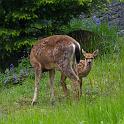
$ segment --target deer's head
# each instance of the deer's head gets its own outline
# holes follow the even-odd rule
[[[82,52],[85,58],[85,62],[87,65],[91,65],[93,61],[94,57],[96,57],[98,54],[99,50],[98,49],[96,50],[92,53],[89,53],[85,52],[82,48]]]

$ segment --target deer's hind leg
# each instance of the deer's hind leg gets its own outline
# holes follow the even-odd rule
[[[77,99],[81,98],[80,97],[80,91],[79,78],[77,74],[75,73],[76,71],[72,66],[68,60],[64,60],[66,61],[62,62],[59,64],[58,65],[60,69],[66,76],[70,78],[73,84],[73,89],[76,100]]]
[[[75,45],[71,44],[73,45],[71,45],[67,47],[63,47],[65,48],[61,50],[63,51],[61,52],[60,50],[62,49],[58,49],[57,48],[54,52],[54,54],[55,58],[58,58],[56,59],[55,60],[57,65],[58,65],[58,67],[62,73],[63,73],[68,77],[70,78],[73,83],[74,92],[77,94],[79,94],[80,90],[78,89],[80,89],[79,82],[79,78],[76,72],[75,63],[76,65],[75,60]],[[62,54],[58,54],[59,52],[63,53]]]

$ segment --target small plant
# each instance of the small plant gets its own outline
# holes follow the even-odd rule
[[[30,66],[29,60],[27,58],[23,58],[19,64],[17,69],[17,67],[14,67],[13,63],[12,65],[11,63],[9,69],[6,69],[5,71],[5,75],[4,73],[2,77],[2,73],[0,77],[1,77],[4,85],[11,84],[21,84],[28,76],[32,78],[33,74],[33,71],[31,67]]]

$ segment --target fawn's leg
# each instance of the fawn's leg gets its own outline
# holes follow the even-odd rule
[[[51,96],[50,101],[53,102],[54,102],[54,98],[55,100],[54,95],[54,80],[55,74],[55,70],[50,70],[52,71],[49,71],[50,85],[50,92]]]
[[[63,74],[65,73],[61,73],[61,78],[60,82],[62,86],[65,96],[67,96],[68,92],[67,94],[67,87],[65,81],[67,77]]]
[[[35,68],[35,85],[34,94],[32,102],[32,105],[34,105],[34,102],[35,104],[38,96],[39,89],[39,85],[41,74],[41,65],[39,63],[35,63],[34,70]]]
[[[80,85],[80,97],[82,94],[82,79],[81,77],[79,81]]]

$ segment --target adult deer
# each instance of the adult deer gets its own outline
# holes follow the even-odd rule
[[[85,58],[84,60],[80,60],[80,62],[81,63],[77,64],[76,68],[78,76],[79,76],[80,90],[80,95],[82,95],[82,78],[87,76],[91,70],[93,62],[94,57],[96,57],[98,53],[99,50],[98,49],[96,50],[92,53],[86,53],[82,48],[82,52]],[[67,95],[67,87],[65,81],[67,77],[64,73],[61,73],[61,82],[60,80],[64,93],[66,97]]]
[[[35,85],[34,94],[32,102],[32,106],[36,101],[38,96],[39,89],[39,85],[40,79],[42,73],[47,71],[49,72],[51,95],[51,100],[53,100],[54,96],[54,81],[55,69],[56,69],[60,70],[63,74],[70,78],[73,83],[76,93],[79,97],[79,78],[77,74],[75,66],[77,62],[78,64],[80,60],[80,46],[78,42],[74,39],[66,35],[54,35],[52,36],[51,36],[41,39],[40,42],[33,46],[33,47],[31,50],[30,57],[30,61],[35,71]]]

